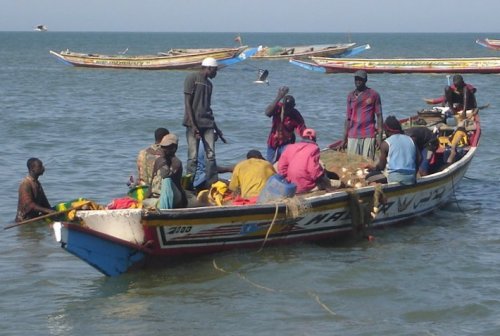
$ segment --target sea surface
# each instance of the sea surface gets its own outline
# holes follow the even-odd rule
[[[331,245],[304,244],[254,251],[235,251],[205,256],[157,270],[145,270],[109,279],[58,246],[48,225],[28,225],[0,231],[0,335],[474,335],[500,335],[500,148],[500,100],[498,75],[464,75],[465,81],[477,87],[478,105],[490,105],[481,111],[483,131],[480,147],[465,178],[456,188],[454,198],[446,207],[409,225],[374,232],[374,241],[353,240]],[[64,50],[115,54],[128,48],[127,54],[155,53],[178,47],[218,47],[234,45],[234,33],[122,33],[0,32],[0,152],[2,191],[0,198],[0,226],[11,224],[16,212],[18,183],[27,174],[26,159],[39,156],[47,170],[40,179],[51,204],[83,196],[104,204],[126,193],[129,176],[135,174],[135,161],[138,151],[152,143],[154,130],[162,125],[180,136],[179,157],[186,163],[186,145],[182,123],[184,71],[147,71],[74,68],[60,63],[48,52]],[[352,74],[325,75],[308,71],[281,61],[248,61],[220,70],[214,81],[213,109],[218,123],[229,143],[216,145],[218,164],[233,164],[244,158],[249,148],[264,151],[271,122],[263,113],[282,85],[288,85],[308,126],[316,129],[322,148],[342,136],[346,96],[355,87]],[[276,46],[346,42],[369,43],[372,48],[357,57],[451,57],[500,56],[500,52],[491,51],[474,43],[477,38],[500,38],[500,34],[297,34],[247,34],[241,35],[244,44]],[[369,74],[368,85],[381,93],[384,115],[408,116],[425,107],[423,99],[440,96],[447,81],[446,75]],[[269,70],[269,85],[255,84],[258,69]]]

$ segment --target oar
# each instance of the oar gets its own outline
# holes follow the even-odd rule
[[[4,230],[15,227],[35,222],[48,218],[49,218],[63,214],[67,213],[73,210],[76,210],[92,202],[88,201],[86,202],[78,205],[67,209],[47,214],[43,215],[23,221],[4,227]]]

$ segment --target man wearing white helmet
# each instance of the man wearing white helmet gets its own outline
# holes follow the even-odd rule
[[[218,64],[214,58],[208,57],[203,60],[202,65],[202,69],[198,72],[190,74],[186,77],[184,85],[185,109],[183,124],[186,128],[186,134],[188,149],[187,169],[187,174],[191,174],[194,178],[196,172],[199,143],[202,142],[205,150],[207,162],[205,167],[206,179],[209,185],[218,180],[215,152],[215,131],[217,130],[221,137],[222,134],[215,124],[213,112],[211,108],[212,84],[211,79],[216,77]]]

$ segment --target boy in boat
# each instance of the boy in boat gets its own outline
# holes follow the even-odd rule
[[[152,182],[153,169],[154,163],[163,153],[160,144],[161,141],[165,135],[169,134],[169,131],[165,128],[156,128],[154,135],[155,139],[155,143],[146,148],[142,149],[139,153],[137,159],[138,180],[137,183],[139,185],[146,185],[150,186]]]
[[[235,193],[239,194],[242,198],[247,199],[257,198],[264,187],[267,181],[272,175],[277,174],[272,164],[268,161],[264,159],[260,151],[256,150],[250,150],[247,154],[247,159],[238,163],[234,168],[230,183],[229,184],[229,189]]]
[[[420,154],[415,144],[410,136],[405,135],[398,119],[393,116],[388,116],[384,123],[384,129],[386,133],[386,138],[382,143],[380,147],[380,156],[376,166],[368,166],[369,173],[366,177],[367,182],[373,182],[386,183],[397,182],[406,185],[411,185],[416,183],[416,174],[418,165],[420,161]],[[382,173],[387,167],[387,177]]]
[[[325,175],[325,171],[320,162],[320,149],[316,142],[316,132],[312,129],[305,129],[302,135],[303,141],[288,145],[281,156],[278,162],[278,173],[284,177],[290,183],[297,185],[296,193],[301,193],[323,189],[330,190],[332,189],[330,181]]]
[[[45,194],[42,186],[38,179],[44,173],[45,169],[41,160],[37,158],[31,158],[27,160],[28,175],[21,181],[19,189],[18,207],[15,222],[21,222],[25,220],[38,217],[42,215],[54,212],[49,203]]]
[[[363,70],[359,70],[354,73],[355,90],[349,93],[347,100],[347,107],[343,141],[341,147],[346,149],[347,154],[352,155],[360,155],[375,160],[375,152],[382,142],[382,126],[383,122],[381,98],[377,91],[366,86],[367,78],[367,73]]]
[[[295,101],[294,97],[288,94],[289,88],[285,86],[279,88],[277,96],[272,103],[267,106],[265,113],[268,117],[272,118],[272,127],[267,142],[267,149],[266,158],[269,162],[273,163],[277,162],[287,145],[295,143],[296,138],[294,131],[301,135],[306,128],[306,126],[303,118],[299,111],[295,107]]]

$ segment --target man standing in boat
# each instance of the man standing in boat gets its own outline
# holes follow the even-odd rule
[[[352,155],[362,155],[373,160],[375,159],[375,152],[382,142],[382,129],[383,121],[381,99],[379,94],[373,89],[366,86],[367,78],[367,73],[363,70],[359,70],[354,73],[355,90],[350,93],[347,98],[347,110],[342,148],[347,148],[347,154]]]
[[[267,106],[265,113],[268,117],[272,117],[272,126],[267,143],[268,147],[266,157],[269,162],[274,163],[278,161],[280,156],[288,144],[292,144],[295,143],[296,137],[294,131],[301,136],[306,127],[303,117],[295,107],[295,101],[294,97],[288,94],[289,88],[285,86],[279,88],[277,96],[272,103]]]
[[[29,174],[21,182],[19,188],[19,193],[17,213],[15,221],[17,222],[21,222],[25,220],[38,217],[42,215],[54,212],[49,203],[45,194],[42,186],[38,179],[45,171],[42,161],[37,158],[29,158],[27,164]]]
[[[204,147],[206,155],[206,163],[205,170],[207,183],[210,185],[218,180],[215,151],[216,134],[222,138],[222,133],[217,127],[211,107],[211,99],[213,87],[211,80],[216,77],[218,64],[214,58],[208,57],[203,60],[202,65],[202,69],[198,72],[190,74],[186,77],[184,85],[184,93],[185,111],[183,124],[186,128],[186,134],[188,149],[188,154],[186,172],[194,177],[196,172],[198,156],[198,151],[200,139]]]

